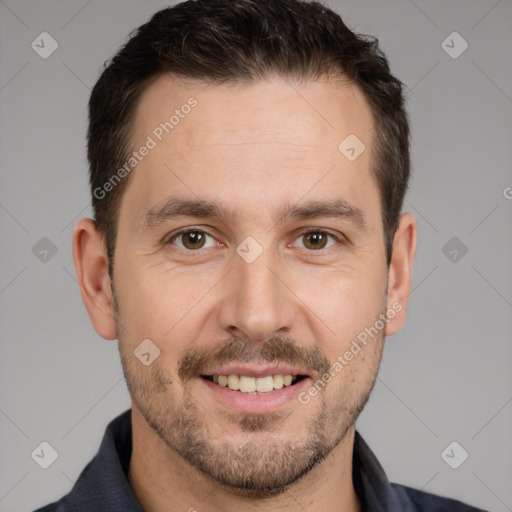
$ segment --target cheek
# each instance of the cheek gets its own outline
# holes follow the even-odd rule
[[[373,325],[385,306],[386,275],[381,267],[376,265],[363,268],[349,268],[337,272],[309,277],[307,275],[297,276],[294,290],[299,297],[304,298],[303,313],[316,323],[325,334],[324,339],[324,349],[328,357],[332,359],[345,352],[347,345],[362,332]]]
[[[120,320],[131,338],[148,338],[154,340],[160,348],[172,347],[173,352],[190,344],[197,337],[208,307],[211,300],[207,295],[215,283],[213,276],[208,277],[204,275],[199,277],[192,274],[182,275],[168,271],[159,267],[142,267],[138,269],[119,269],[118,277],[122,275],[121,270],[126,270],[125,275],[129,277],[119,281],[119,293],[116,285],[116,294],[119,305]]]

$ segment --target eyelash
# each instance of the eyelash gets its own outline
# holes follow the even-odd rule
[[[297,235],[296,239],[312,233],[317,234],[319,233],[324,234],[335,240],[336,244],[342,244],[346,243],[346,239],[342,236],[337,236],[325,230],[319,228],[315,229],[310,228],[301,232]],[[208,236],[214,239],[216,238],[206,231],[202,229],[191,227],[184,228],[176,232],[166,240],[165,244],[170,244],[174,245],[173,241],[182,235],[185,235],[192,232],[197,232]],[[189,253],[196,253],[200,255],[210,247],[202,248],[196,250],[183,248],[176,246],[180,249]],[[324,253],[335,247],[335,244],[330,247],[314,250],[309,250],[306,248],[303,249],[313,254],[316,253]]]

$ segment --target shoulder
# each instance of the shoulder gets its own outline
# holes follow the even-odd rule
[[[49,504],[34,511],[35,512],[58,512],[59,510],[59,506],[60,502],[56,502]]]
[[[420,490],[397,484],[391,484],[392,487],[401,498],[408,498],[413,505],[414,505],[417,512],[487,512],[482,509],[477,508],[456,500],[425,492]]]

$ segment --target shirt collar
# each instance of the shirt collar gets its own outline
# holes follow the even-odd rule
[[[94,510],[100,512],[143,512],[132,490],[128,480],[128,472],[132,449],[131,408],[111,421],[107,427],[98,452],[81,473],[72,490],[63,500],[73,511]],[[361,502],[361,508],[366,512],[411,511],[410,503],[404,503],[390,484],[384,470],[375,456],[360,434],[356,430],[354,441],[352,473],[355,490]]]
[[[410,500],[403,501],[404,497],[397,494],[390,483],[384,470],[376,457],[360,434],[356,430],[354,440],[352,472],[354,488],[361,502],[361,509],[366,512],[375,512],[400,511],[407,512],[412,510]]]

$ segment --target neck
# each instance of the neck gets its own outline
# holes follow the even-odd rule
[[[222,511],[237,512],[242,509],[249,512],[265,510],[278,511],[295,511],[299,508],[313,512],[361,512],[361,505],[353,487],[352,474],[352,459],[355,430],[355,424],[349,429],[343,439],[328,457],[283,493],[275,497],[257,500],[240,496],[206,477],[167,446],[146,422],[137,407],[132,404],[132,441],[133,445],[129,471],[129,481],[135,495],[145,512],[168,512],[180,510],[206,512]]]

